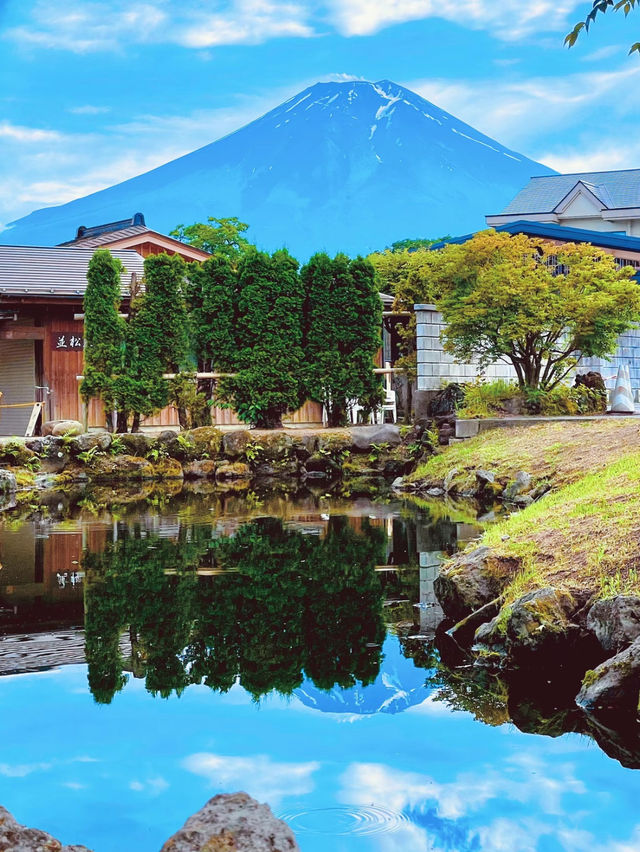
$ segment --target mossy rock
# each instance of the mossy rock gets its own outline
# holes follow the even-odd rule
[[[353,440],[349,429],[344,430],[322,433],[318,437],[318,451],[322,453],[326,453],[335,458],[343,457],[348,452],[350,455],[353,450]]]
[[[153,477],[160,480],[169,479],[183,479],[183,471],[181,463],[177,460],[169,457],[164,458],[160,458],[156,461],[152,462]]]
[[[215,459],[220,455],[222,447],[223,436],[218,428],[211,426],[205,426],[196,428],[184,433],[184,440],[192,444],[185,455],[188,460],[207,459]]]
[[[216,480],[222,481],[244,479],[250,479],[250,468],[246,463],[238,462],[231,463],[223,464],[216,469]]]
[[[124,448],[124,455],[140,457],[145,457],[152,443],[150,437],[143,433],[124,433],[116,435],[116,439]]]
[[[154,472],[152,464],[146,459],[129,455],[109,456],[95,456],[87,470],[91,479],[96,481],[107,480],[127,480],[154,479]]]
[[[247,444],[253,439],[249,431],[245,430],[235,430],[230,432],[226,432],[223,436],[222,441],[222,449],[224,457],[231,460],[239,459],[245,457]]]
[[[26,447],[24,443],[12,440],[3,445],[0,445],[0,466],[11,466],[19,467],[31,463],[37,458],[37,454],[32,450]]]
[[[187,462],[183,465],[183,472],[185,479],[211,479],[215,478],[215,474],[217,462],[210,459],[204,459]]]

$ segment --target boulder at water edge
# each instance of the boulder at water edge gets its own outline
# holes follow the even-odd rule
[[[0,806],[0,850],[7,852],[90,852],[87,847],[78,845],[64,846],[57,840],[45,832],[37,829],[28,828],[18,823],[12,815],[4,807]]]
[[[208,801],[203,808],[187,820],[183,827],[163,845],[161,852],[299,852],[299,847],[290,828],[285,823],[274,816],[268,805],[259,803],[245,793],[218,795]]]

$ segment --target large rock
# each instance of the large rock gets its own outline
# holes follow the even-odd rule
[[[379,447],[381,445],[396,446],[401,443],[400,427],[395,424],[380,424],[382,425],[365,426],[361,426],[350,429],[351,441],[355,450],[362,452],[367,452],[375,445]]]
[[[64,846],[55,838],[43,831],[26,827],[18,823],[8,810],[0,805],[0,851],[5,852],[90,852],[87,847],[78,845]]]
[[[223,481],[244,479],[248,479],[250,476],[250,471],[249,467],[246,463],[238,462],[221,464],[216,470],[215,474],[217,481]]]
[[[276,818],[266,804],[260,804],[245,793],[216,795],[199,811],[187,820],[182,829],[166,841],[160,852],[295,852],[299,852],[299,847],[291,830],[286,823]]]
[[[518,497],[530,491],[531,487],[531,475],[524,471],[518,471],[513,481],[508,484],[504,490],[503,495],[504,500],[508,502],[513,501]]]
[[[435,593],[447,617],[459,622],[499,596],[512,571],[513,567],[509,562],[493,560],[489,547],[481,546],[470,552],[459,554],[444,565],[434,584]]]
[[[155,475],[151,463],[145,459],[127,455],[115,456],[108,456],[95,456],[90,463],[90,477],[96,481],[105,480],[128,480],[153,479]]]
[[[510,612],[506,625],[507,650],[510,657],[514,658],[535,653],[543,653],[566,652],[568,645],[573,645],[582,633],[580,629],[571,619],[577,608],[576,600],[569,592],[551,587],[547,587],[526,594],[510,606]]]
[[[604,650],[614,654],[624,649],[640,636],[640,597],[621,595],[611,599],[597,601],[590,609],[587,616],[587,628],[594,633]]]
[[[160,480],[171,479],[183,479],[183,471],[181,463],[177,459],[169,457],[162,457],[152,463],[153,477]]]
[[[582,687],[576,699],[578,705],[588,714],[599,715],[628,715],[635,718],[638,712],[638,704],[640,692],[640,637],[623,651],[601,664],[593,671],[588,671],[584,678]]]
[[[250,433],[246,430],[234,430],[224,434],[222,440],[222,450],[225,457],[232,460],[244,457],[247,444],[248,444],[251,437]]]
[[[183,466],[183,472],[185,479],[212,479],[215,477],[216,465],[216,461],[209,459],[205,459],[196,461],[186,462]]]
[[[84,427],[79,421],[71,420],[60,420],[56,421],[49,421],[42,425],[42,436],[51,435],[55,437],[70,436],[76,436],[84,433]]]
[[[111,446],[112,440],[112,436],[106,432],[98,432],[96,433],[84,433],[72,439],[70,446],[71,451],[75,456],[82,452],[86,452],[95,448],[99,451],[106,451]]]
[[[0,494],[6,495],[15,493],[17,488],[17,483],[15,474],[9,470],[0,469]]]
[[[123,448],[122,454],[139,457],[145,457],[153,441],[149,436],[140,432],[135,433],[119,433],[116,437],[117,444],[115,445]]]

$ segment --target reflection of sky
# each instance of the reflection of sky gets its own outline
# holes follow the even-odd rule
[[[0,749],[0,800],[20,821],[46,829],[67,843],[81,842],[98,852],[127,849],[152,852],[214,793],[243,789],[317,832],[297,834],[303,852],[425,852],[430,849],[451,852],[638,852],[640,848],[640,776],[606,757],[590,740],[573,735],[554,740],[520,733],[511,727],[489,728],[428,698],[398,714],[354,715],[350,713],[317,712],[294,698],[271,697],[256,706],[239,687],[222,697],[203,687],[190,687],[181,698],[154,699],[133,679],[108,707],[95,705],[87,692],[85,666],[72,666],[59,671],[2,678],[0,688],[4,732]],[[346,813],[386,813],[380,825],[394,831],[367,834],[376,821],[357,822],[361,833],[332,836],[321,831],[343,828]],[[394,638],[387,641],[388,660],[397,659]],[[304,818],[299,815],[326,808],[330,810]]]

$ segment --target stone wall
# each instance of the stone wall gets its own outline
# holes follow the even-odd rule
[[[416,312],[417,328],[417,391],[436,391],[450,382],[470,382],[481,373],[479,366],[474,363],[459,364],[455,362],[452,356],[444,352],[440,335],[445,326],[442,316],[433,304],[415,304],[414,308]],[[489,381],[501,378],[508,380],[515,380],[515,373],[512,367],[504,363],[498,362],[486,369],[483,373]]]

